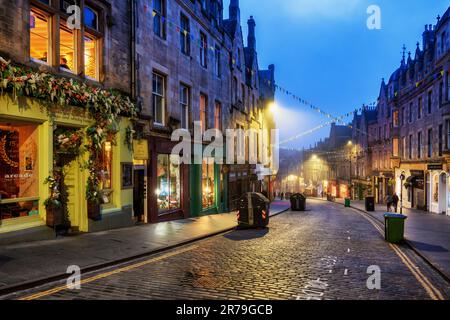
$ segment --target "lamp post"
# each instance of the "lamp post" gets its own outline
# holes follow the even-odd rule
[[[406,178],[405,172],[402,172],[400,176],[401,183],[400,200],[400,214],[403,214],[403,183]]]

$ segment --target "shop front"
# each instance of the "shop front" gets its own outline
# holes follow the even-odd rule
[[[433,213],[440,214],[447,214],[448,202],[448,174],[443,170],[444,168],[443,164],[428,164],[427,185],[427,197],[429,200],[429,211]]]
[[[65,106],[55,110],[51,121],[40,100],[24,98],[14,99],[11,95],[3,94],[0,98],[0,243],[10,243],[22,241],[40,240],[54,238],[56,232],[48,226],[53,226],[55,212],[50,205],[55,189],[54,179],[56,173],[64,171],[64,192],[58,191],[58,200],[64,203],[64,211],[61,217],[69,232],[90,232],[127,226],[131,225],[132,205],[132,193],[122,189],[121,162],[132,162],[130,153],[124,143],[129,120],[121,119],[117,124],[117,134],[115,140],[103,143],[101,179],[100,185],[103,202],[100,207],[100,214],[95,221],[88,218],[88,209],[86,197],[86,184],[89,174],[88,170],[84,170],[84,161],[88,159],[87,153],[81,157],[73,149],[86,143],[85,130],[92,124],[92,120],[83,108]],[[64,162],[64,170],[58,167]]]
[[[150,164],[148,180],[148,201],[147,203],[148,209],[146,214],[148,223],[154,223],[189,218],[190,196],[189,182],[190,180],[189,165],[181,164],[179,158],[174,159],[171,155],[173,148],[178,144],[163,137],[152,137],[148,140],[149,146],[150,160]]]
[[[411,209],[427,210],[427,196],[429,197],[426,190],[425,171],[421,170],[411,169],[405,169],[396,169],[396,191],[399,196],[403,195],[403,203],[404,207]],[[403,186],[400,182],[400,175],[403,173],[405,175],[405,179],[403,182]]]
[[[241,196],[251,191],[251,187],[250,182],[251,180],[252,170],[250,165],[229,165],[230,170],[228,174],[228,182],[229,180],[228,188],[229,210],[233,211],[237,209],[238,205],[238,201]],[[291,192],[291,190],[286,190],[287,192]]]

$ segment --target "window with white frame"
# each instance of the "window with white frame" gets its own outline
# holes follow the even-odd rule
[[[165,77],[158,73],[153,72],[153,93],[152,91],[153,114],[155,123],[162,125],[165,125],[165,81],[166,81]]]
[[[190,22],[188,17],[187,17],[183,14],[181,14],[180,19],[180,26],[181,24],[180,32],[180,44],[181,52],[186,55],[190,55]]]
[[[201,31],[200,36],[200,63],[202,67],[207,68],[207,53],[208,47],[207,36],[203,33]]]
[[[180,120],[181,124],[181,128],[185,129],[189,129],[189,124],[190,104],[190,89],[188,86],[181,84],[180,89],[180,110],[181,118]]]
[[[166,26],[165,21],[165,16],[166,12],[165,7],[165,0],[154,0],[153,3],[154,3],[153,8],[153,24],[154,34],[163,39],[165,39],[166,35],[165,26]]]
[[[221,50],[219,46],[216,46],[215,49],[215,75],[219,78],[221,78],[222,74],[221,65]]]

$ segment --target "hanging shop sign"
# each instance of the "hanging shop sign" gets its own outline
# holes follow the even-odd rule
[[[434,171],[443,170],[443,164],[430,164],[427,166],[428,170],[429,171]]]
[[[147,140],[133,140],[134,158],[136,160],[147,160],[149,159],[148,142]]]

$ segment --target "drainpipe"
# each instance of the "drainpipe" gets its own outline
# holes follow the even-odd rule
[[[130,0],[130,7],[131,29],[131,40],[130,44],[131,60],[131,95],[134,100],[138,99],[137,98],[137,91],[136,80],[137,76],[136,61],[136,4],[136,0]]]

